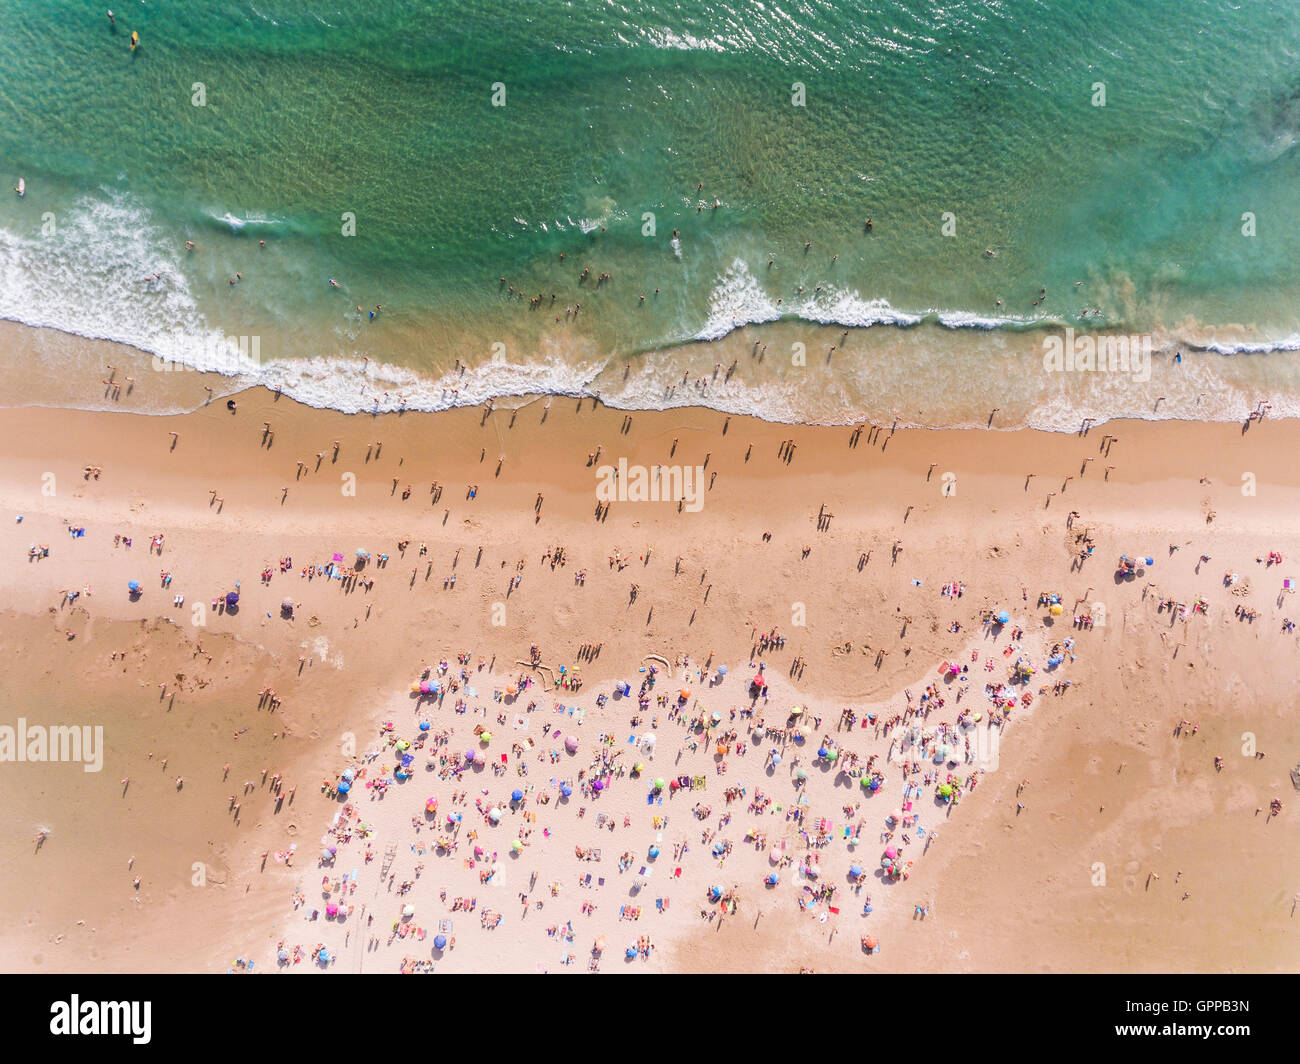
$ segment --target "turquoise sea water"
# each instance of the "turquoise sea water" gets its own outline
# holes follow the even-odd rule
[[[909,373],[941,388],[945,371],[994,405],[1007,386],[979,373],[979,344],[1026,357],[1058,326],[1155,334],[1158,347],[1278,362],[1259,372],[1287,390],[1300,329],[1300,7],[1291,3],[1228,4],[1217,0],[811,1],[773,4],[377,0],[343,5],[286,0],[124,3],[111,26],[102,6],[68,0],[10,0],[0,41],[0,180],[27,190],[0,198],[0,317],[126,342],[185,361],[222,365],[223,339],[258,336],[261,372],[311,401],[355,409],[390,389],[425,407],[507,393],[593,388],[633,406],[686,400],[667,388],[716,359],[688,342],[779,319],[770,335],[825,348],[849,326],[858,357],[891,364],[902,402]],[[838,379],[792,390],[773,366],[746,365],[735,379],[785,416],[845,419],[869,408],[874,387],[844,359]],[[365,358],[384,374],[362,403],[354,386],[334,386],[330,365]],[[456,359],[476,368],[454,396],[448,390]]]

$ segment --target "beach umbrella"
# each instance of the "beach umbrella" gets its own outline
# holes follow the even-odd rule
[[[689,689],[683,689],[679,691],[679,700],[687,700],[690,698],[691,692]]]
[[[500,810],[494,807],[488,812],[488,819],[494,824],[498,823],[501,818],[501,814]]]
[[[1054,604],[1049,608],[1049,612],[1054,616],[1062,615],[1063,607],[1058,604]]]
[[[833,762],[838,759],[839,753],[838,748],[831,748],[826,759]]]
[[[281,609],[285,611],[292,612],[295,607],[295,603],[293,597],[285,597],[281,603]]]
[[[407,904],[403,909],[402,913],[404,917],[412,917],[415,913],[415,906],[412,904]]]
[[[776,872],[772,872],[766,877],[765,882],[770,886],[774,886],[779,883],[780,877]]]
[[[873,950],[877,948],[878,943],[875,937],[869,935],[864,937],[863,942],[864,946],[869,950]]]
[[[893,862],[892,858],[886,857],[881,858],[881,864],[883,868],[888,868],[892,866]]]
[[[368,557],[368,552],[362,548],[357,548],[355,551],[355,557],[359,559]]]
[[[566,751],[571,754],[576,753],[578,746],[578,741],[577,737],[573,735],[570,735],[565,738],[564,743]]]
[[[225,597],[227,608],[237,604],[239,600],[239,595],[237,592],[231,591]]]
[[[490,743],[492,736],[492,732],[485,731],[480,734],[480,742],[484,744]]]
[[[410,747],[410,743],[404,739],[400,739],[396,742],[395,746],[398,751],[403,751]]]
[[[997,614],[997,619],[998,623],[1004,625],[1008,623],[1010,619],[1007,611],[1003,610]]]
[[[419,730],[423,732],[430,730],[430,722],[426,721],[421,721],[419,725]]]
[[[334,916],[338,914],[339,906],[335,903],[331,903],[326,906],[326,912],[327,916]]]
[[[631,959],[635,958],[637,952],[635,947],[628,947],[625,952],[626,958]]]
[[[953,790],[952,786],[948,784],[940,785],[939,791],[942,796],[946,797],[951,795]]]
[[[464,755],[466,761],[473,761],[477,752],[471,749],[466,751]]]
[[[711,719],[714,724],[718,724],[722,720],[722,716],[720,712],[714,711],[711,715]]]
[[[348,781],[344,780],[338,784],[337,789],[339,793],[344,794],[348,793],[351,789],[351,785]]]
[[[354,780],[356,775],[355,770],[349,768],[340,773],[343,779],[350,782]]]
[[[719,665],[717,669],[717,674],[720,676],[726,676],[728,672],[728,667],[725,665]]]
[[[517,802],[521,801],[524,796],[522,790],[518,789],[513,789],[511,796],[512,801]]]
[[[418,685],[419,693],[424,694],[430,693],[430,686],[427,681],[421,681]]]
[[[790,716],[795,717],[801,716],[804,711],[802,707],[795,706],[790,711]]]
[[[644,765],[640,762],[636,762],[633,766],[632,770],[633,774],[638,774],[644,771]]]
[[[870,790],[874,792],[878,791],[881,785],[880,781],[876,779],[871,779],[868,786]]]
[[[481,857],[484,852],[482,847],[476,844],[473,849],[474,855],[477,857]]]
[[[563,797],[570,797],[572,793],[572,789],[570,785],[566,783],[561,785],[560,792]]]
[[[510,847],[511,851],[517,853],[523,850],[523,842],[517,838],[511,842]]]
[[[725,852],[725,842],[719,841],[713,845],[713,853],[715,857]]]
[[[760,689],[765,688],[767,685],[765,680],[761,674],[756,674],[751,680],[751,686]]]
[[[282,949],[278,951],[277,957],[279,961],[283,962],[287,962],[289,959],[289,954],[287,950]]]
[[[605,781],[598,779],[593,782],[593,790],[598,793],[602,791],[605,787]]]
[[[850,867],[849,872],[850,876],[856,879],[862,876],[863,872],[862,868],[858,865],[855,864]]]
[[[322,848],[320,855],[321,859],[327,861],[332,859],[333,855],[328,849]]]
[[[817,753],[819,758],[826,758],[829,752],[826,747],[823,746],[818,749]]]
[[[141,584],[135,580],[130,580],[128,583],[128,590],[131,592],[139,592]]]
[[[807,778],[807,773],[803,768],[796,770],[795,777],[802,780]]]
[[[768,856],[771,863],[775,864],[779,862],[781,857],[780,853],[776,847],[772,847],[768,852]]]
[[[434,948],[438,950],[442,950],[446,948],[447,942],[446,936],[442,934],[435,935],[434,944]]]
[[[902,810],[897,809],[889,814],[889,819],[893,821],[898,822],[903,819],[903,815]]]
[[[860,777],[860,785],[864,788],[870,788],[872,781],[867,777]]]
[[[891,859],[897,859],[897,852],[896,848],[891,846],[885,850],[885,856]]]
[[[597,938],[594,943],[593,950],[596,953],[602,953],[606,949],[607,943],[606,937],[602,935]]]
[[[648,851],[648,855],[651,860],[656,859],[659,855],[660,851],[658,846],[651,845]]]
[[[773,767],[782,764],[782,758],[780,754],[774,753],[773,754],[771,759]]]
[[[331,958],[330,952],[326,949],[323,949],[319,952],[318,957],[320,963],[324,964],[328,963]]]
[[[438,806],[438,798],[431,796],[426,800],[426,811],[433,812],[437,810]]]
[[[662,790],[665,785],[665,780],[662,778],[657,778],[654,783],[655,790],[657,791]]]

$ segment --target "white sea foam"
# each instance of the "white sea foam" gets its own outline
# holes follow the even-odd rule
[[[598,388],[606,405],[624,409],[704,407],[786,423],[849,423],[859,420],[878,396],[879,378],[836,377],[833,384],[809,390],[800,379],[720,380],[703,389],[679,386],[681,367],[672,355],[648,355],[625,381],[601,358],[580,359],[558,348],[526,363],[495,361],[437,375],[349,356],[267,360],[246,342],[213,326],[199,309],[182,268],[184,255],[129,195],[110,193],[84,198],[59,216],[57,229],[45,236],[0,229],[0,317],[92,338],[121,342],[171,362],[227,375],[232,390],[261,383],[308,405],[350,412],[445,409],[497,400],[503,405],[540,395],[591,396]],[[1082,418],[1192,416],[1204,420],[1239,420],[1259,398],[1239,385],[1226,385],[1212,359],[1185,359],[1178,380],[1162,385],[1170,400],[1156,413],[1148,395],[1107,380],[1088,393],[1063,390],[1042,397],[997,381],[998,398],[1027,412],[1020,423],[1044,429],[1075,432]],[[739,259],[719,279],[711,295],[707,320],[696,339],[717,340],[742,325],[775,321],[784,316],[847,327],[936,325],[983,329],[1026,323],[952,312],[903,312],[881,299],[865,299],[858,291],[833,287],[778,306]],[[1300,351],[1300,335],[1270,342],[1180,341],[1183,348],[1221,354]],[[1273,416],[1300,416],[1300,404],[1273,390]],[[966,377],[965,393],[976,385]],[[1171,338],[1162,351],[1179,345]],[[951,415],[942,422],[958,428]]]
[[[947,328],[993,329],[1034,324],[1023,319],[987,317],[968,312],[930,309],[916,313],[895,308],[885,299],[867,299],[857,291],[832,286],[808,293],[799,301],[792,300],[777,304],[762,288],[744,260],[736,259],[719,279],[711,294],[707,322],[694,338],[703,341],[720,339],[737,328],[789,318],[822,324],[861,328],[882,325],[909,327],[929,320]]]
[[[256,368],[237,359],[238,344],[207,323],[196,305],[178,258],[151,221],[149,212],[120,194],[101,198],[85,197],[57,218],[55,228],[46,235],[24,235],[0,228],[0,317],[97,339],[118,341],[186,365],[235,372]]]

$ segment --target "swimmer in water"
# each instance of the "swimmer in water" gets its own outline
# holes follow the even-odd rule
[[[339,287],[339,283],[334,279],[330,278],[328,282],[330,286],[335,288]]]

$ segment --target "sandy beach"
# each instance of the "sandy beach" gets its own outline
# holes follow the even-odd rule
[[[258,388],[205,402],[208,378],[188,373],[165,381],[194,412],[168,416],[16,406],[1,411],[5,568],[0,633],[9,728],[102,727],[102,765],[8,759],[0,783],[11,814],[0,879],[18,914],[0,934],[0,963],[7,971],[568,972],[1282,971],[1295,967],[1294,715],[1295,601],[1285,587],[1300,551],[1296,423],[1112,422],[1073,434],[968,430],[791,427],[702,409],[628,413],[570,396],[505,407],[366,416],[312,409]]]

